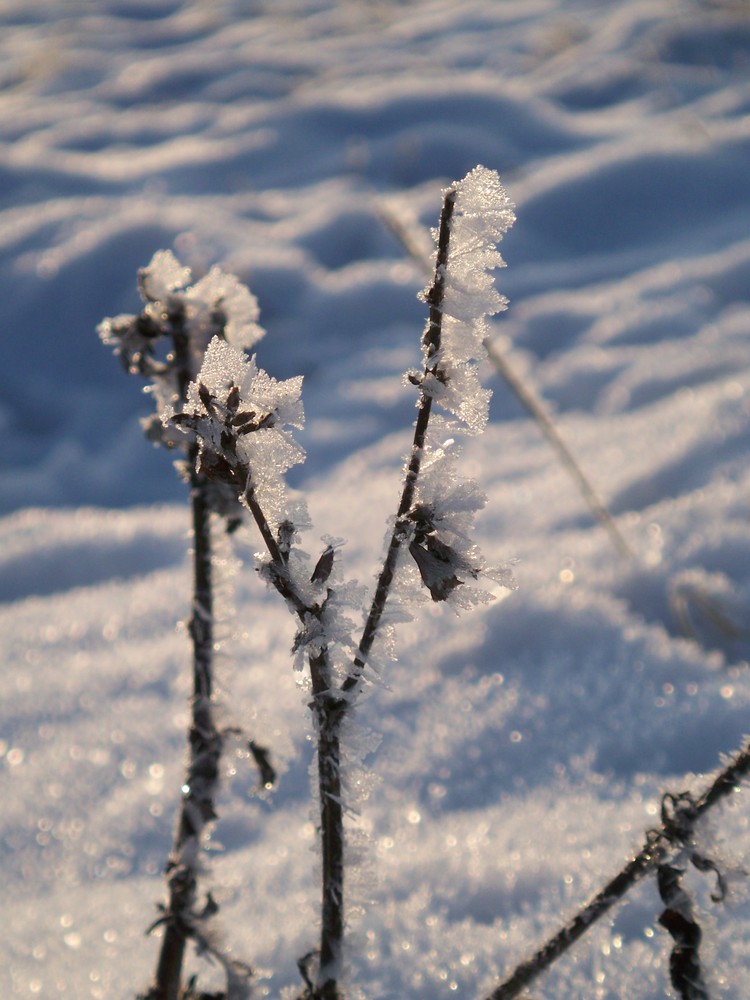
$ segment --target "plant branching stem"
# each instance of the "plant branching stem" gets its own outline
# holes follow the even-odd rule
[[[322,862],[322,892],[320,957],[317,981],[312,991],[313,1000],[341,1000],[338,978],[344,930],[344,832],[341,775],[341,723],[352,701],[340,695],[351,693],[358,683],[379,628],[394,578],[398,555],[407,530],[403,520],[413,504],[417,481],[420,474],[433,399],[426,387],[427,379],[438,377],[436,356],[440,349],[450,230],[456,195],[455,187],[446,191],[441,214],[434,279],[427,296],[429,316],[424,342],[426,356],[420,391],[420,400],[411,452],[394,528],[354,663],[339,691],[335,691],[327,648],[310,657],[313,703],[317,730]],[[277,590],[303,621],[309,615],[321,615],[322,607],[309,607],[296,589],[288,571],[286,561],[252,488],[247,487],[244,497],[271,557],[271,580]]]
[[[333,691],[330,658],[326,647],[309,659],[313,692],[311,707],[314,712],[317,732],[318,768],[320,803],[320,830],[322,862],[321,928],[319,973],[312,1000],[340,1000],[341,996],[338,983],[339,967],[344,931],[344,832],[341,775],[340,723],[347,704]],[[298,592],[288,571],[287,562],[253,489],[249,486],[243,495],[271,558],[271,583],[303,622],[308,615],[321,616],[322,607],[309,605]]]
[[[197,888],[197,873],[191,866],[178,864],[180,852],[189,835],[201,835],[195,828],[195,811],[203,820],[215,817],[213,795],[217,778],[223,740],[214,723],[211,702],[213,683],[213,597],[212,574],[211,508],[208,480],[196,470],[197,443],[188,448],[187,461],[190,478],[193,548],[193,595],[189,630],[193,651],[193,689],[189,738],[189,760],[181,807],[168,868],[169,899],[163,923],[164,930],[154,983],[147,996],[149,1000],[179,1000],[186,942],[191,932],[189,917],[194,905]],[[174,360],[180,397],[185,400],[191,376],[189,342],[185,329],[183,312],[170,316],[174,352]],[[200,788],[199,796],[194,786],[196,777]]]
[[[263,511],[258,502],[253,487],[249,485],[245,491],[244,496],[251,513],[261,534],[272,560],[279,569],[285,565],[285,560]]]
[[[654,870],[672,848],[689,840],[698,821],[708,811],[734,791],[750,771],[750,743],[746,748],[738,753],[696,801],[689,797],[690,807],[680,809],[678,824],[668,819],[658,828],[650,832],[642,849],[615,877],[529,959],[518,966],[486,1000],[511,1000],[519,995],[523,989],[544,972],[644,876]]]
[[[341,688],[345,692],[350,692],[358,685],[378,631],[393,582],[399,553],[407,532],[403,519],[412,507],[417,483],[421,468],[432,405],[432,397],[424,386],[428,378],[437,376],[433,362],[441,346],[443,310],[451,227],[457,189],[450,188],[445,192],[438,233],[438,246],[433,281],[427,296],[429,311],[428,323],[424,338],[426,357],[420,392],[419,408],[410,456],[401,497],[391,538],[355,659],[348,675]]]

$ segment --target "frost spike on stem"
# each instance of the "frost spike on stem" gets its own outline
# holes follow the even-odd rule
[[[359,682],[378,630],[393,581],[399,552],[406,534],[403,519],[412,506],[417,482],[421,468],[432,405],[432,398],[421,385],[418,417],[416,422],[409,464],[390,542],[356,656],[349,674],[342,685],[343,692],[351,692]],[[432,286],[426,296],[429,306],[428,324],[424,336],[426,355],[424,370],[425,377],[431,372],[430,361],[440,349],[441,342],[444,298],[451,227],[457,192],[455,185],[445,191],[438,233],[438,245]]]
[[[512,1000],[568,950],[580,937],[639,881],[656,867],[672,847],[679,845],[690,839],[696,824],[708,811],[734,791],[750,772],[750,741],[744,749],[738,752],[697,800],[687,797],[692,804],[689,809],[684,808],[665,820],[659,828],[650,832],[641,851],[563,927],[554,935],[528,960],[520,964],[486,1000]],[[683,800],[686,796],[670,796],[673,803]]]

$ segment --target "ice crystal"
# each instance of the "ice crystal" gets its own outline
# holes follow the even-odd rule
[[[129,373],[142,375],[150,380],[148,390],[154,395],[157,414],[143,421],[146,434],[152,441],[171,447],[188,444],[186,439],[176,434],[173,426],[160,421],[158,414],[169,406],[179,410],[185,400],[185,388],[201,368],[209,344],[216,335],[239,350],[249,350],[265,333],[257,322],[259,313],[256,298],[236,277],[216,267],[193,285],[190,269],[183,266],[171,252],[162,250],[155,254],[148,266],[139,271],[138,287],[145,306],[139,315],[125,314],[105,319],[99,326],[99,334],[104,343],[112,347]]]
[[[439,348],[429,359],[430,363],[423,390],[462,423],[464,431],[476,434],[486,426],[490,394],[480,386],[477,375],[477,362],[485,356],[484,342],[487,335],[486,318],[507,308],[507,300],[496,290],[491,272],[506,265],[496,245],[515,220],[513,208],[496,172],[479,166],[448,190],[456,193],[450,225],[450,241],[444,276],[444,290],[441,304],[442,322]],[[429,300],[429,288],[422,296]]]
[[[209,478],[223,482],[235,488],[240,502],[247,502],[250,491],[258,499],[270,524],[277,530],[288,521],[293,527],[302,519],[299,500],[292,503],[288,500],[284,476],[288,469],[304,460],[304,450],[295,440],[289,428],[302,428],[304,417],[300,395],[302,382],[300,377],[278,382],[257,366],[256,361],[217,336],[209,344],[197,379],[188,386],[185,405],[179,412],[168,405],[161,416],[165,425],[175,424],[198,439],[198,467]]]

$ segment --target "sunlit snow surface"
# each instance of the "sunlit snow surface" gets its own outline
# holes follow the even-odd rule
[[[0,272],[4,361],[0,371],[0,563],[3,775],[0,994],[19,997],[132,998],[151,977],[158,943],[143,934],[156,915],[181,778],[189,678],[187,508],[168,456],[144,442],[137,419],[150,405],[94,334],[101,317],[138,310],[135,274],[159,248],[172,249],[198,276],[218,262],[253,288],[268,335],[258,346],[259,363],[279,380],[303,373],[308,463],[293,481],[305,489],[315,529],[304,542],[316,554],[322,535],[345,536],[346,575],[372,581],[410,435],[415,391],[400,376],[418,362],[425,274],[392,231],[405,224],[416,242],[437,222],[441,188],[479,163],[499,171],[519,217],[503,244],[499,289],[512,303],[491,329],[507,359],[545,403],[607,503],[636,558],[620,558],[532,421],[488,365],[482,378],[494,391],[488,432],[464,445],[462,468],[489,496],[477,539],[489,563],[516,560],[517,592],[459,617],[430,605],[398,636],[398,661],[385,668],[360,708],[361,739],[383,739],[353,793],[367,840],[352,880],[350,979],[370,1000],[478,999],[624,863],[656,822],[661,792],[695,789],[750,729],[750,519],[750,10],[745,2],[492,0],[387,2],[104,0],[5,0],[0,6]],[[236,956],[253,964],[270,997],[299,982],[296,960],[315,945],[317,889],[309,778],[308,712],[289,663],[294,624],[251,570],[255,537],[223,551],[222,718],[270,749],[282,775],[275,792],[257,794],[258,777],[246,756],[229,756],[209,881],[222,908],[215,926]],[[659,898],[648,880],[532,988],[534,998],[661,998],[668,994],[669,939],[658,926]],[[704,935],[703,951],[712,998],[750,996],[750,894],[740,877],[727,904],[711,903],[712,877],[689,875]],[[750,868],[749,791],[715,813],[700,842],[730,869]],[[689,607],[700,644],[682,637],[674,596],[695,593]],[[733,638],[700,607],[705,597],[740,629]]]

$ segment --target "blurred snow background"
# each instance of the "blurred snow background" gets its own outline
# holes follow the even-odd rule
[[[0,5],[0,292],[4,362],[0,371],[0,560],[3,790],[0,988],[8,996],[131,997],[149,981],[157,944],[142,935],[155,913],[182,774],[187,672],[187,507],[168,458],[144,441],[137,420],[150,404],[94,335],[101,317],[138,309],[134,276],[158,248],[170,248],[198,274],[219,262],[256,292],[267,333],[258,360],[276,378],[305,375],[307,464],[293,481],[308,494],[317,536],[345,535],[348,573],[372,580],[413,417],[413,396],[400,374],[418,360],[423,274],[391,231],[394,218],[418,234],[436,223],[442,186],[479,163],[498,170],[519,212],[497,282],[512,306],[492,327],[498,348],[541,398],[609,506],[637,558],[623,561],[589,513],[538,429],[488,364],[484,380],[495,390],[488,433],[466,446],[464,467],[490,495],[480,526],[482,550],[498,562],[517,558],[518,592],[462,618],[431,608],[400,634],[399,658],[362,706],[361,724],[382,736],[360,825],[370,838],[354,892],[362,913],[352,913],[351,979],[371,999],[479,997],[638,849],[665,790],[696,789],[748,730],[750,575],[748,432],[750,421],[750,10],[747,4],[675,0],[412,0],[255,0],[3,1]],[[224,715],[271,749],[283,772],[277,791],[260,796],[247,759],[229,759],[211,874],[227,946],[258,968],[270,996],[299,981],[295,961],[313,946],[316,903],[306,710],[289,665],[292,622],[253,577],[251,536],[226,551],[221,680]],[[668,994],[668,938],[656,923],[660,901],[647,881],[531,990],[534,997],[658,998]],[[743,879],[723,907],[710,903],[711,879],[693,876],[712,997],[750,996],[750,904]],[[747,792],[738,793],[701,835],[728,866],[750,865]],[[733,637],[690,601],[697,642],[684,637],[674,597],[702,594],[741,628]]]

